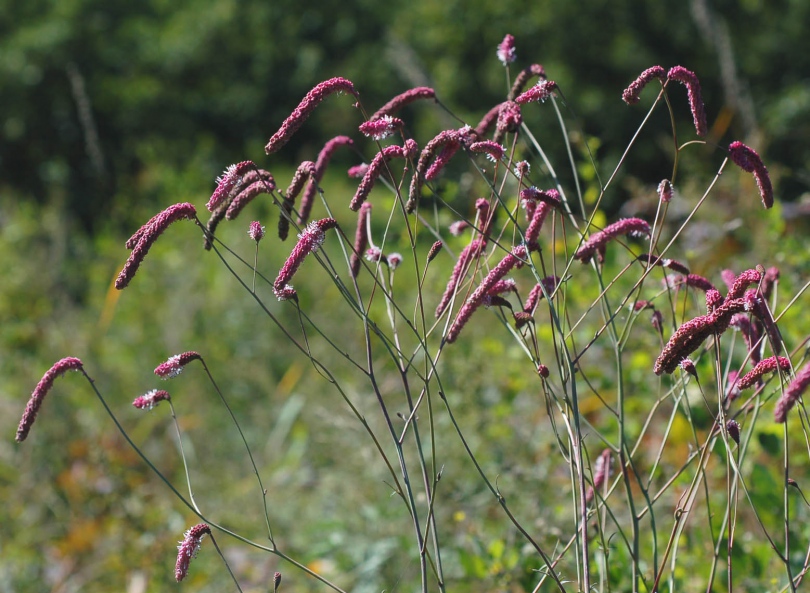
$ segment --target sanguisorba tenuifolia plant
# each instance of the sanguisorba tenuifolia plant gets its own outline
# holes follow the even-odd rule
[[[266,318],[345,402],[378,454],[412,545],[401,553],[417,564],[421,591],[490,589],[489,576],[459,562],[459,544],[443,519],[450,496],[440,486],[445,459],[436,446],[436,430],[446,430],[469,461],[470,478],[490,493],[521,560],[498,568],[499,583],[515,583],[514,590],[607,591],[719,590],[754,578],[742,548],[753,537],[769,550],[769,565],[760,572],[774,590],[792,590],[802,585],[810,563],[808,531],[796,526],[808,509],[793,498],[792,466],[808,467],[802,439],[788,440],[789,434],[809,434],[801,398],[810,381],[803,344],[786,344],[779,330],[780,317],[797,303],[805,288],[790,299],[777,298],[779,272],[762,252],[762,261],[741,263],[741,269],[690,271],[690,262],[675,260],[683,232],[712,196],[720,176],[753,175],[764,208],[774,205],[774,191],[767,169],[754,149],[736,140],[725,148],[707,140],[707,115],[697,74],[681,66],[649,68],[616,95],[632,107],[645,99],[648,114],[625,140],[628,154],[658,108],[671,112],[672,170],[648,195],[654,216],[606,220],[600,207],[626,160],[623,156],[608,179],[587,200],[579,181],[564,184],[538,138],[559,132],[568,144],[567,96],[538,63],[511,75],[517,56],[514,37],[507,35],[496,51],[507,72],[507,95],[478,121],[462,122],[429,138],[413,138],[403,109],[449,109],[431,87],[405,90],[369,116],[359,90],[347,79],[333,78],[314,86],[269,140],[265,154],[227,167],[207,203],[207,222],[190,203],[173,204],[155,216],[126,242],[131,254],[115,283],[119,290],[134,281],[152,244],[176,221],[196,222],[205,242]],[[501,354],[524,359],[524,388],[534,394],[560,475],[545,491],[502,490],[497,481],[501,469],[480,461],[483,441],[456,411],[471,396],[445,371],[446,359],[473,357],[482,340],[501,335],[513,342]],[[184,579],[204,537],[225,534],[276,556],[337,592],[354,586],[351,579],[327,578],[283,550],[273,534],[274,510],[262,480],[261,467],[203,355],[192,350],[172,356],[153,371],[159,378],[175,380],[188,364],[205,373],[226,408],[253,467],[265,514],[256,533],[235,534],[216,521],[217,510],[198,506],[182,449],[187,485],[175,486],[150,463],[116,416],[82,362],[68,357],[55,364],[36,386],[16,438],[24,441],[55,378],[72,369],[82,373],[126,439],[198,520],[181,541],[174,576]],[[326,141],[322,152],[301,163],[284,193],[271,173],[274,154],[284,148],[320,103],[331,96],[346,103],[344,134]],[[784,423],[783,483],[770,496],[782,501],[781,508],[763,508],[751,491],[765,486],[755,483],[756,435]],[[244,225],[255,256],[243,258],[219,239],[219,224],[234,220],[263,193],[279,211],[279,241],[274,243],[259,220]],[[365,160],[348,171],[359,182],[351,199],[322,185],[334,150],[343,147]],[[381,421],[368,423],[340,369],[310,346],[317,341],[360,374]],[[700,183],[679,167],[681,153],[702,149],[717,166],[716,175],[691,196]],[[446,193],[444,176],[463,159],[478,177],[474,196]],[[688,100],[697,139],[678,140],[672,103]],[[169,391],[155,389],[134,400],[137,409],[168,408],[181,437]],[[354,333],[318,326],[318,309],[354,323]],[[280,270],[261,268],[260,248],[290,253]],[[541,109],[556,118],[560,129],[533,130],[529,123]],[[673,223],[666,215],[675,200],[689,201],[692,210]],[[293,283],[297,277],[313,278],[337,292],[300,293],[315,282]],[[575,180],[581,168],[569,143],[566,160]],[[504,379],[490,375],[475,381],[499,383]],[[293,228],[298,238],[283,246]]]

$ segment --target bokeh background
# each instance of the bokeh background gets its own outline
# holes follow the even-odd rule
[[[386,564],[409,534],[368,450],[354,449],[359,433],[341,403],[306,371],[306,361],[292,356],[271,324],[258,325],[248,298],[198,246],[198,230],[178,227],[150,255],[151,270],[122,295],[109,288],[125,258],[124,240],[155,212],[175,202],[189,201],[202,208],[224,166],[250,157],[285,181],[300,160],[314,158],[326,138],[353,131],[362,119],[344,100],[326,101],[283,152],[266,159],[262,146],[298,101],[317,82],[336,75],[352,79],[368,110],[412,86],[429,85],[456,116],[473,123],[505,94],[506,82],[494,51],[506,32],[516,36],[519,65],[539,62],[561,87],[602,173],[611,172],[639,123],[642,111],[626,107],[619,93],[645,67],[683,65],[699,74],[708,111],[711,145],[742,138],[762,153],[776,184],[778,221],[767,227],[771,240],[787,229],[805,233],[810,181],[810,3],[800,0],[582,1],[369,1],[101,0],[0,1],[0,435],[0,591],[173,591],[174,543],[193,519],[128,449],[85,384],[75,376],[62,379],[25,447],[13,442],[16,423],[33,386],[53,360],[78,355],[158,466],[179,479],[182,475],[166,413],[143,418],[125,407],[137,395],[156,386],[151,370],[166,357],[184,350],[201,349],[247,424],[247,436],[263,458],[286,546],[327,575],[351,580],[355,591],[389,590],[401,578],[413,579],[419,567]],[[197,447],[191,450],[201,498],[234,526],[250,530],[258,517],[252,477],[223,410],[201,373],[191,373],[178,388],[185,399],[181,421]],[[498,571],[515,563],[512,541],[479,534],[470,509],[486,522],[494,512],[477,487],[467,486],[449,520],[463,525],[469,556],[457,559],[463,576],[483,589],[497,583]],[[515,435],[521,443],[534,436],[512,425],[527,409],[520,382],[486,387],[486,356],[468,386],[480,386],[482,413],[467,416],[482,439]],[[608,217],[632,207],[634,197],[669,173],[660,137],[645,135],[603,206]],[[266,591],[274,570],[288,570],[269,557],[231,545],[231,559],[250,590]],[[414,109],[409,123],[418,138],[457,123],[442,109]],[[212,555],[194,567],[195,591],[228,587],[227,575]],[[747,259],[758,247],[757,234],[743,224],[715,257]],[[288,590],[316,590],[301,574],[290,573]],[[526,454],[536,465],[547,445],[539,437]],[[258,204],[251,216],[276,224],[270,206]],[[359,162],[356,153],[335,156],[335,171]],[[685,100],[673,104],[687,132],[690,120]],[[349,458],[349,467],[368,476],[359,482],[338,467]],[[285,254],[268,252],[263,262],[272,271]],[[331,182],[351,196],[349,181],[335,175]],[[793,250],[793,266],[807,272],[807,263]],[[511,445],[490,450],[495,460]]]

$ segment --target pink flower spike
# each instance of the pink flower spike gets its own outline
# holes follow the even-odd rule
[[[725,397],[727,402],[733,401],[741,395],[741,391],[738,384],[739,372],[733,370],[728,372],[728,376],[726,382]]]
[[[367,198],[377,179],[385,169],[386,164],[393,158],[399,158],[408,159],[413,158],[418,150],[416,142],[408,138],[403,146],[390,146],[386,147],[375,156],[363,177],[349,206],[352,211],[357,211]]]
[[[403,128],[404,124],[403,120],[389,115],[384,115],[378,119],[366,121],[359,126],[359,131],[365,136],[377,141],[387,138],[399,130]]]
[[[798,372],[793,380],[785,390],[775,406],[774,418],[777,423],[785,423],[788,412],[792,409],[810,384],[810,364],[807,364]]]
[[[395,252],[389,254],[386,258],[387,263],[390,269],[394,270],[399,267],[403,260],[403,256],[399,253]]]
[[[520,105],[516,102],[512,101],[507,101],[501,104],[498,114],[495,137],[493,139],[499,143],[506,133],[514,133],[518,131],[523,121]]]
[[[133,407],[144,410],[150,410],[161,401],[168,401],[171,399],[169,393],[164,390],[153,389],[145,394],[137,397],[133,402]]]
[[[329,162],[336,148],[340,146],[352,146],[354,143],[352,139],[347,136],[336,136],[327,142],[321,150],[316,161],[314,172],[301,199],[298,216],[297,224],[302,227],[308,222],[318,185],[324,175]]]
[[[475,239],[462,250],[452,272],[446,288],[438,305],[435,312],[436,319],[440,317],[449,305],[469,266],[475,258],[479,256],[484,249],[486,244],[484,239]]]
[[[310,223],[298,236],[298,241],[274,282],[274,293],[279,300],[286,300],[292,298],[296,292],[288,284],[306,257],[320,248],[324,241],[326,231],[337,226],[337,222],[331,218],[326,218]]]
[[[528,67],[524,68],[516,77],[509,95],[511,97],[515,97],[521,93],[529,79],[533,77],[537,77],[540,79],[546,79],[546,72],[541,64],[533,64]]]
[[[259,221],[252,221],[249,226],[248,234],[251,239],[257,243],[265,236],[265,231],[266,227],[261,225]]]
[[[187,575],[191,560],[196,557],[205,535],[211,535],[211,529],[207,524],[202,523],[192,527],[185,532],[183,541],[179,542],[178,553],[175,570],[175,577],[177,582],[182,581]]]
[[[307,180],[314,181],[316,173],[316,164],[311,161],[302,161],[298,167],[285,194],[285,198],[282,202],[281,207],[282,210],[279,218],[278,227],[278,235],[280,240],[285,241],[289,233],[290,219],[295,202],[295,199],[302,190],[304,185]]]
[[[350,273],[353,278],[357,277],[359,273],[361,265],[361,256],[365,251],[368,244],[368,224],[372,206],[367,202],[362,204],[359,210],[354,246],[354,250],[350,257]]]
[[[659,64],[643,71],[639,77],[634,81],[623,91],[622,96],[623,101],[630,105],[638,103],[640,99],[640,94],[647,84],[654,79],[658,79],[663,84],[666,79],[666,75],[665,71]]]
[[[751,148],[739,141],[735,141],[729,147],[729,159],[745,171],[753,174],[759,189],[762,202],[764,207],[768,209],[772,207],[774,198],[772,186],[768,171],[758,154]]]
[[[660,201],[664,203],[670,202],[673,196],[674,188],[669,180],[664,179],[660,183],[657,189]]]
[[[606,244],[611,240],[621,235],[640,236],[649,236],[651,230],[649,224],[644,220],[637,218],[626,218],[618,221],[610,225],[601,231],[592,234],[581,246],[574,255],[574,258],[579,260],[583,263],[588,263],[594,255],[597,255],[600,262],[603,261]]]
[[[201,355],[194,351],[188,351],[171,357],[166,361],[154,369],[154,374],[165,380],[175,377],[182,373],[185,366],[191,362],[197,360],[202,360]]]
[[[705,110],[701,92],[701,87],[697,77],[694,73],[681,66],[675,66],[668,71],[667,80],[674,80],[685,85],[688,92],[688,97],[697,135],[702,137],[707,134],[707,126]]]
[[[16,437],[16,442],[22,442],[26,439],[31,428],[35,420],[44,399],[51,389],[56,378],[62,376],[67,372],[72,370],[77,371],[84,367],[80,359],[73,357],[66,357],[55,363],[43,376],[33,391],[24,411],[17,430]]]
[[[468,222],[464,220],[459,220],[452,223],[447,227],[451,235],[455,236],[459,236],[463,234],[470,226]]]
[[[727,295],[727,299],[734,299],[743,297],[746,290],[751,284],[759,283],[762,277],[761,273],[755,269],[750,269],[743,272],[736,277]]]
[[[276,189],[275,181],[271,175],[267,172],[267,176],[248,184],[248,175],[244,179],[243,186],[233,198],[228,205],[225,214],[226,220],[232,220],[236,219],[242,210],[260,194],[268,194]],[[220,211],[218,209],[215,214]]]
[[[143,260],[154,243],[170,224],[178,220],[187,219],[194,219],[197,211],[191,203],[181,203],[171,206],[153,218],[151,226],[141,235],[139,240],[126,262],[124,267],[118,276],[115,282],[116,289],[121,290],[127,286],[134,276]]]
[[[355,165],[349,168],[347,172],[348,177],[353,178],[361,178],[365,175],[370,165],[366,163],[360,163],[362,164]]]
[[[435,99],[435,90],[429,87],[416,87],[398,95],[393,98],[374,113],[368,120],[371,121],[382,118],[387,115],[391,115],[397,112],[403,107],[415,101],[422,99]]]
[[[553,91],[558,89],[557,85],[554,81],[544,80],[540,80],[535,86],[519,95],[515,100],[516,103],[521,104],[538,101],[543,102],[551,96]]]
[[[524,160],[516,163],[514,170],[515,176],[522,179],[530,174],[531,168],[530,163]]]
[[[270,139],[264,150],[268,155],[277,151],[288,142],[290,138],[301,126],[311,114],[314,109],[329,95],[340,92],[347,92],[357,97],[357,93],[352,82],[344,78],[336,77],[320,83],[310,90],[299,104],[287,118],[276,133]]]
[[[498,46],[496,54],[498,58],[505,67],[510,63],[514,62],[516,59],[515,38],[511,34],[507,34]]]
[[[470,151],[477,153],[485,153],[490,161],[497,162],[501,160],[505,152],[505,148],[500,144],[494,141],[479,141],[481,142],[476,142],[470,145]]]
[[[430,180],[437,176],[441,169],[459,148],[462,140],[462,134],[466,138],[475,133],[474,131],[467,131],[466,127],[461,130],[444,130],[427,143],[421,153],[410,185],[409,198],[406,204],[406,212],[412,213],[415,209],[421,196],[421,190],[425,180]],[[440,147],[442,151],[432,164],[430,164]]]
[[[552,296],[560,281],[559,277],[551,275],[544,278],[532,288],[524,304],[523,311],[529,314],[533,314],[540,299],[544,297],[546,293]]]
[[[750,371],[739,380],[737,385],[740,390],[744,390],[753,386],[758,383],[764,374],[773,372],[779,369],[785,372],[789,372],[791,368],[790,360],[784,357],[778,356],[772,356],[761,361]]]
[[[482,118],[474,129],[477,136],[480,137],[484,137],[498,118],[501,110],[505,103],[501,103],[491,108]]]
[[[244,161],[239,163],[229,166],[222,175],[216,179],[217,186],[209,201],[206,206],[209,212],[212,212],[227,198],[231,191],[239,186],[245,173],[250,170],[256,168],[255,164],[251,161]]]
[[[436,241],[431,247],[427,255],[427,263],[430,263],[439,253],[443,246],[443,241]]]
[[[612,459],[611,450],[606,448],[602,452],[595,462],[593,477],[593,486],[588,488],[586,495],[586,503],[590,503],[593,499],[596,492],[602,490],[605,484],[609,479]]]

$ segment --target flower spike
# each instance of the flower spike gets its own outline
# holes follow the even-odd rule
[[[35,420],[44,399],[51,389],[56,378],[71,370],[77,371],[82,369],[83,365],[80,359],[73,357],[66,357],[55,363],[43,376],[35,388],[28,402],[18,427],[16,435],[16,441],[21,442],[25,440]]]
[[[773,193],[773,189],[768,171],[758,154],[751,148],[739,141],[735,141],[729,147],[729,159],[745,171],[753,174],[759,190],[763,205],[767,209],[772,208],[774,198]]]

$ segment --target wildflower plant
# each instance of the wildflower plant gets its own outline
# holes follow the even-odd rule
[[[706,139],[713,106],[704,106],[698,76],[687,68],[652,66],[615,97],[638,112],[638,129],[621,140],[631,152],[640,133],[656,133],[649,112],[667,109],[672,121],[669,165],[647,189],[648,215],[608,218],[602,202],[621,191],[616,181],[627,160],[623,156],[603,182],[593,155],[570,144],[573,98],[536,63],[519,70],[515,38],[507,34],[495,53],[508,72],[503,99],[481,118],[414,139],[402,107],[453,111],[440,101],[441,92],[424,86],[401,92],[375,112],[352,82],[336,77],[316,85],[271,136],[265,153],[227,168],[207,203],[212,218],[203,223],[192,203],[176,204],[152,218],[126,245],[133,251],[115,285],[122,290],[134,281],[150,245],[178,219],[195,221],[206,246],[256,307],[256,325],[275,326],[287,341],[275,347],[295,352],[322,384],[321,398],[340,397],[375,458],[396,508],[398,551],[415,570],[383,587],[435,591],[492,589],[492,580],[504,588],[537,591],[646,591],[716,589],[747,578],[746,537],[763,539],[768,551],[764,573],[779,590],[797,590],[810,568],[810,533],[797,518],[808,519],[808,505],[791,497],[792,467],[808,467],[808,418],[801,399],[810,383],[805,342],[784,341],[778,324],[803,296],[807,283],[787,299],[775,290],[780,278],[767,253],[727,274],[693,260],[681,243],[685,229],[702,215],[721,178],[737,174],[728,161],[754,175],[763,205],[769,209],[776,195],[765,165],[755,150],[735,140],[727,150]],[[275,557],[303,574],[320,590],[347,591],[358,584],[351,575],[324,575],[315,562],[287,552],[285,534],[274,533],[276,499],[295,494],[264,488],[266,461],[241,428],[251,420],[235,414],[215,377],[225,365],[207,365],[203,344],[168,359],[153,371],[160,378],[174,378],[184,370],[204,373],[224,405],[253,470],[260,510],[251,533],[238,533],[217,520],[218,509],[198,503],[172,395],[155,389],[134,400],[138,409],[171,410],[187,483],[179,487],[152,464],[90,374],[94,366],[66,357],[45,374],[27,408],[16,440],[23,441],[55,376],[79,369],[130,444],[167,485],[195,523],[181,542],[174,576],[181,582],[205,535],[231,538]],[[494,459],[487,445],[504,435],[467,422],[465,408],[482,405],[487,382],[495,398],[524,394],[514,430],[545,447],[525,473],[537,472],[543,491],[521,487],[521,474],[512,468],[524,455]],[[276,191],[273,160],[322,100],[344,93],[346,129],[298,167],[284,195]],[[463,473],[489,500],[478,508],[496,516],[510,551],[482,568],[452,525],[465,493],[444,484],[459,484]],[[286,247],[253,221],[242,244],[225,244],[223,228],[260,196],[274,206],[282,231],[296,229],[297,242]],[[371,164],[353,173],[355,196],[331,191],[323,171],[338,145]],[[778,430],[784,455],[776,460],[785,483],[758,484],[758,434]],[[463,162],[476,177],[475,195],[453,195],[444,179],[450,159]],[[686,86],[695,137],[678,139],[671,102],[678,99],[673,81]],[[717,166],[713,179],[692,179],[680,157],[695,150]],[[555,132],[567,143],[562,162],[554,164],[539,139]],[[560,129],[532,130],[538,109],[554,115]],[[290,254],[279,269],[257,255],[260,248]],[[763,506],[753,489],[769,488],[778,508]],[[678,199],[692,204],[687,217],[668,216]],[[238,590],[241,578],[220,555]],[[323,320],[341,318],[340,331]],[[467,534],[480,530],[473,515]],[[570,167],[570,175],[557,175],[556,167]],[[488,361],[479,369],[469,359]],[[346,477],[361,484],[363,474]]]

